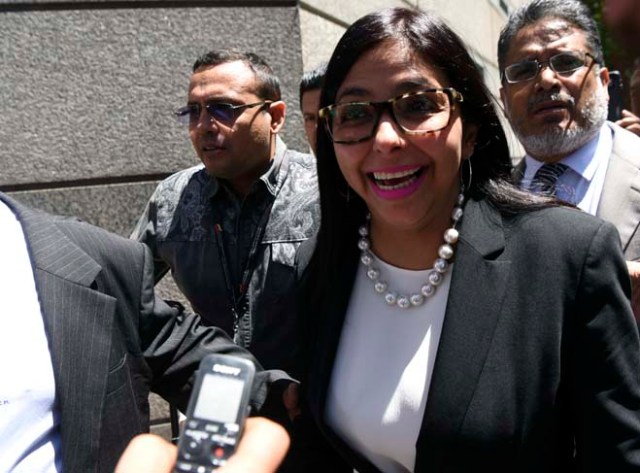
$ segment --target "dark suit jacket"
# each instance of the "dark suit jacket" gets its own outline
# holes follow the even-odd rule
[[[61,431],[63,469],[64,473],[104,471],[112,472],[120,455],[132,436],[149,430],[149,413],[148,396],[151,389],[182,408],[187,404],[194,372],[201,358],[209,352],[225,352],[254,359],[236,346],[219,329],[202,327],[198,316],[185,314],[179,304],[169,305],[154,297],[153,262],[148,249],[142,244],[120,237],[79,221],[50,215],[24,207],[0,193],[0,199],[11,207],[22,224],[31,258],[38,295],[52,358]],[[265,379],[263,375],[255,387],[254,404],[259,405],[265,398]]]
[[[445,318],[422,426],[416,446],[416,472],[506,471],[511,472],[640,472],[640,341],[629,303],[630,285],[618,238],[612,225],[573,209],[552,208],[507,218],[485,202],[469,201],[465,207]],[[359,259],[354,237],[352,253],[334,268],[334,282],[325,298],[311,300],[303,290],[300,314],[306,325],[306,372],[303,382],[303,406],[308,417],[302,420],[300,439],[293,451],[315,446],[320,451],[321,440],[314,426],[359,473],[376,469],[339,439],[324,422],[325,406],[336,351]],[[326,449],[315,459],[310,452],[295,456],[320,464],[325,460],[324,471],[340,471],[341,462]],[[300,250],[301,260],[310,256],[310,246]],[[391,345],[380,350],[394,350]]]
[[[619,232],[624,254],[627,260],[640,260],[640,137],[610,122],[606,122],[613,132],[613,148],[609,161],[599,204],[595,215],[612,223]],[[520,181],[525,171],[525,162],[523,158],[516,167],[516,179]]]

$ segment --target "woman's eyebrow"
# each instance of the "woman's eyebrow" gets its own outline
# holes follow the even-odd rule
[[[436,88],[441,86],[436,84],[427,78],[419,77],[421,78],[414,78],[405,80],[394,85],[394,86],[391,92],[392,95],[401,95],[404,93],[411,92],[417,89]],[[348,87],[341,91],[336,97],[336,102],[339,102],[344,96],[351,96],[355,98],[361,98],[369,96],[371,92],[360,86],[354,86],[352,87]]]
[[[346,88],[339,93],[336,97],[336,103],[345,96],[352,96],[358,98],[366,97],[370,93],[363,88],[356,86]]]

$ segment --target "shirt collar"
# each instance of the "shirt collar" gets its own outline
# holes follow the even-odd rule
[[[259,178],[265,185],[268,191],[275,196],[282,185],[286,176],[288,167],[285,159],[287,147],[283,140],[276,134],[275,153],[271,165],[268,171]]]

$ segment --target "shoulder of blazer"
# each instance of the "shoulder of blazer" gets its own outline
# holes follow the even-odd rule
[[[640,137],[629,131],[611,122],[606,122],[613,132],[613,147],[612,154],[621,159],[627,162],[636,168],[640,168]]]
[[[75,218],[55,215],[23,205],[0,193],[0,199],[12,209],[21,223],[31,253],[34,266],[46,272],[83,285],[90,285],[99,273],[106,268],[131,273],[141,271],[143,259],[144,245]]]

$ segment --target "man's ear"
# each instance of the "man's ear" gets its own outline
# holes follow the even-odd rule
[[[470,158],[473,154],[475,147],[479,128],[476,124],[472,123],[465,123],[463,129],[462,152],[462,158],[466,159]]]
[[[603,88],[608,100],[609,98],[609,94],[608,85],[610,81],[610,76],[608,70],[609,69],[605,67],[601,67],[598,73],[598,76],[603,86]]]
[[[270,127],[272,133],[277,134],[281,130],[284,125],[286,116],[286,106],[285,102],[281,101],[275,101],[269,105],[269,112],[271,116],[271,123]]]

